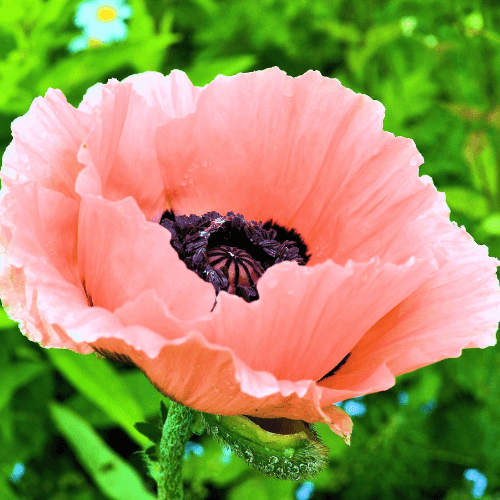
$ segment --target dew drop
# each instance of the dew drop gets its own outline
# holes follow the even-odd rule
[[[253,462],[254,459],[253,454],[250,450],[245,450],[244,454],[245,456],[245,461],[247,461],[249,463]]]
[[[29,159],[28,155],[24,154],[21,155],[21,159],[24,163],[28,163],[29,161]]]
[[[184,187],[185,186],[187,185],[186,181],[182,181],[181,180],[180,185]]]
[[[48,136],[48,132],[45,130],[44,129],[41,133],[41,137],[42,139],[47,137]]]
[[[271,289],[271,290],[276,288],[278,284],[278,280],[276,277],[269,275],[267,277],[266,283],[268,288]]]
[[[418,157],[414,156],[410,158],[409,162],[411,166],[417,166],[419,162],[419,161]]]
[[[279,461],[277,457],[276,456],[272,456],[269,458],[269,462],[272,464],[276,464]]]

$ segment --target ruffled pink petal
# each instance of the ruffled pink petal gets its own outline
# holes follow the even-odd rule
[[[94,165],[101,183],[101,191],[94,189],[92,195],[101,194],[108,199],[119,200],[132,195],[148,219],[169,207],[167,196],[159,170],[155,140],[155,131],[160,124],[165,123],[176,117],[181,117],[194,110],[197,97],[201,89],[194,88],[184,73],[176,71],[167,77],[153,72],[131,76],[121,83],[112,79],[105,85],[100,84],[91,88],[79,108],[93,114],[98,124],[86,139],[84,148],[79,155],[79,160],[86,165]]]
[[[226,78],[221,76],[202,90],[195,113],[158,128],[157,141],[161,172],[174,208],[180,212],[202,214],[210,210],[239,212],[249,220],[266,220],[272,217],[282,224],[297,229],[311,249],[311,266],[328,258],[344,265],[348,260],[367,261],[376,255],[384,261],[403,224],[432,208],[437,192],[418,178],[418,165],[423,161],[412,140],[396,137],[382,130],[384,108],[380,103],[343,87],[338,81],[325,78],[315,71],[294,79],[275,68],[268,70]],[[414,253],[406,251],[393,263],[404,264]]]
[[[23,116],[16,119],[12,124],[13,142],[9,145],[3,158],[2,177],[4,184],[10,185],[15,181],[36,181],[39,185],[61,193],[72,198],[76,198],[74,186],[77,175],[83,167],[77,160],[77,152],[87,134],[93,125],[93,119],[87,114],[77,110],[67,103],[66,99],[60,90],[49,89],[44,98],[39,97],[34,100],[28,112]]]
[[[5,156],[2,176],[10,190],[0,202],[0,244],[5,251],[0,284],[4,304],[28,337],[46,346],[90,352],[95,348],[130,357],[162,393],[195,409],[212,413],[282,417],[327,422],[334,431],[348,439],[352,423],[347,415],[331,403],[391,386],[396,375],[459,353],[464,347],[493,345],[500,312],[496,264],[466,233],[449,223],[446,204],[427,177],[418,178],[418,165],[423,161],[413,142],[382,131],[383,106],[311,71],[295,80],[276,69],[218,79],[202,89],[195,88],[181,71],[167,77],[151,72],[91,88],[77,111],[57,91],[50,91],[13,125],[14,139]],[[301,232],[313,256],[307,267],[285,262],[268,270],[258,283],[260,299],[252,304],[222,292],[213,313],[214,288],[186,268],[170,245],[170,232],[150,221],[165,208],[200,215],[210,210],[240,212],[249,220],[274,219]],[[350,357],[335,375],[315,383],[349,353]],[[51,137],[45,141],[38,140],[40,129]]]
[[[82,197],[78,225],[78,258],[80,275],[92,304],[113,311],[139,295],[142,291],[151,289],[155,291],[176,317],[183,318],[199,317],[210,313],[214,303],[215,293],[212,285],[202,280],[194,273],[188,270],[175,251],[170,245],[170,233],[159,225],[146,221],[134,200],[130,197],[115,203],[99,197]]]
[[[265,273],[258,283],[259,300],[248,304],[238,297],[224,293],[219,293],[217,306],[213,313],[194,324],[207,340],[215,344],[230,347],[238,357],[254,370],[271,372],[280,380],[318,380],[336,366],[351,350],[370,327],[429,278],[437,269],[432,256],[418,261],[412,260],[401,266],[389,264],[381,265],[377,258],[365,264],[357,264],[350,262],[344,267],[336,265],[329,261],[313,267],[302,267],[288,261],[274,266]]]
[[[70,314],[71,300],[67,300],[72,294],[84,304],[85,300],[82,290],[78,286],[76,256],[78,205],[74,199],[68,198],[57,191],[51,191],[30,182],[11,186],[8,193],[3,197],[1,210],[2,220],[2,247],[7,252],[3,255],[2,272],[0,279],[3,305],[13,319],[19,322],[21,331],[32,340],[38,342],[47,347],[67,348],[83,353],[91,352],[90,346],[80,345],[56,324],[51,324],[40,309],[40,300],[44,301],[49,308],[68,307],[66,314]]]
[[[311,422],[326,422],[334,432],[348,440],[351,432],[352,423],[348,415],[338,407],[331,405],[322,406],[321,400],[323,393],[329,389],[317,387],[313,381],[291,382],[278,380],[270,373],[251,370],[242,362],[233,356],[229,348],[209,344],[199,332],[193,331],[186,337],[166,342],[157,359],[152,359],[117,338],[101,339],[95,343],[96,347],[109,353],[118,352],[127,356],[138,365],[158,390],[172,399],[200,411],[229,415],[243,414],[271,418],[283,417]]]
[[[500,318],[500,297],[498,281],[495,274],[498,260],[488,257],[487,248],[476,244],[463,228],[459,228],[448,221],[430,219],[422,230],[430,235],[439,234],[439,240],[435,243],[434,250],[440,270],[368,330],[352,351],[349,361],[335,376],[323,381],[321,385],[335,389],[350,389],[362,394],[385,390],[394,384],[394,377],[446,358],[459,356],[464,348],[492,346],[496,344],[495,336]]]
[[[160,108],[169,118],[180,118],[195,111],[198,98],[203,89],[199,87],[195,87],[184,72],[177,70],[173,70],[169,75],[165,75],[155,72],[147,72],[130,76],[124,79],[123,82],[132,82],[134,90],[146,100],[148,106],[155,108]]]

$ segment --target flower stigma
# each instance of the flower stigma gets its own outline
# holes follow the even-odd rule
[[[246,221],[242,215],[229,212],[224,216],[216,212],[208,212],[200,216],[192,214],[188,216],[176,214],[170,209],[162,214],[159,224],[171,232],[171,244],[187,267],[201,278],[213,285],[217,295],[221,290],[239,296],[249,303],[258,299],[257,283],[267,269],[280,262],[293,261],[304,266],[310,258],[307,246],[302,237],[296,230],[286,228],[270,220],[264,222]]]

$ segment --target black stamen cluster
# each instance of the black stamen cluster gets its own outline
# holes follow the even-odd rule
[[[216,212],[209,212],[202,215],[176,215],[170,210],[163,213],[160,224],[171,232],[171,244],[188,268],[213,285],[217,295],[221,290],[228,291],[231,285],[235,289],[234,293],[249,302],[258,299],[256,280],[251,277],[250,271],[253,271],[255,277],[259,278],[263,272],[273,265],[285,261],[294,261],[304,266],[310,258],[307,247],[299,233],[292,229],[288,229],[270,220],[265,223],[245,220],[242,215],[229,212],[224,216]],[[235,265],[235,278],[231,281],[228,268],[231,264]],[[241,283],[239,278],[244,272],[248,279],[248,286]],[[216,254],[226,260],[217,270],[213,267],[223,261],[219,258],[215,259]]]

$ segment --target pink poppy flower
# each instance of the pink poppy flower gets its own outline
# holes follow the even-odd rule
[[[1,244],[4,250],[0,288],[4,306],[26,336],[45,347],[66,348],[83,354],[95,352],[136,364],[165,396],[192,408],[209,413],[258,417],[328,423],[331,429],[348,441],[352,424],[349,416],[333,403],[393,386],[396,376],[445,358],[459,356],[463,348],[493,346],[500,314],[496,261],[462,229],[451,223],[444,195],[437,192],[430,178],[417,176],[422,159],[413,142],[382,130],[384,106],[312,71],[294,79],[275,69],[217,79],[203,88],[194,87],[183,72],[175,71],[168,76],[149,72],[91,87],[77,110],[67,103],[61,91],[49,89],[44,98],[36,98],[27,114],[13,122],[13,140],[2,159]]]

